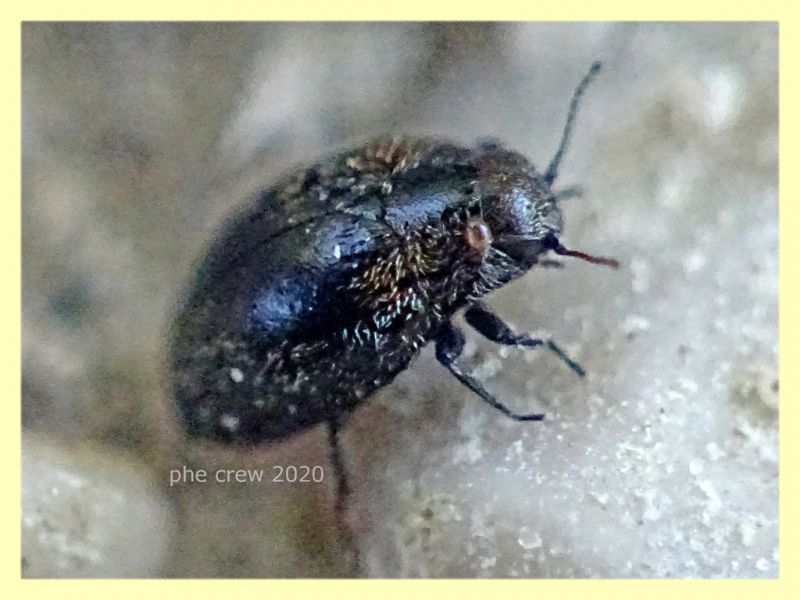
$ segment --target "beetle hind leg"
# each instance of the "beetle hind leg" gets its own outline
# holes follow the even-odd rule
[[[439,331],[435,339],[437,360],[451,372],[456,378],[461,383],[481,398],[485,402],[511,419],[518,421],[540,421],[544,419],[544,415],[539,413],[527,414],[519,414],[512,411],[493,397],[478,380],[465,373],[455,361],[463,351],[465,340],[462,332],[450,323],[446,323]]]
[[[341,422],[339,418],[333,417],[327,421],[327,429],[329,449],[329,460],[333,468],[335,489],[334,511],[336,523],[339,533],[340,539],[346,554],[346,561],[357,574],[361,569],[361,562],[359,549],[352,531],[347,520],[347,511],[351,488],[342,450],[339,435]]]

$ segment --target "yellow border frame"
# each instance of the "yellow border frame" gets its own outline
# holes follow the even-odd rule
[[[776,580],[717,580],[713,581],[605,580],[435,580],[357,581],[335,580],[129,580],[118,581],[22,580],[20,576],[20,298],[21,294],[20,219],[20,137],[9,135],[5,151],[7,200],[1,204],[0,235],[2,273],[8,287],[1,295],[3,336],[0,376],[7,399],[3,406],[2,460],[11,492],[3,495],[3,511],[9,523],[2,550],[3,583],[14,596],[57,598],[139,598],[142,594],[189,595],[194,598],[272,594],[275,598],[298,597],[347,598],[379,595],[384,599],[406,600],[409,594],[483,599],[489,594],[509,598],[551,597],[568,598],[626,598],[690,596],[800,598],[797,573],[800,501],[797,470],[790,457],[797,457],[800,422],[796,403],[798,372],[784,367],[797,363],[798,311],[791,309],[798,304],[798,281],[784,269],[780,284],[781,429],[780,434],[780,577]],[[3,72],[8,80],[2,113],[7,131],[20,132],[21,22],[41,20],[525,20],[756,20],[780,22],[780,263],[792,266],[799,253],[800,237],[791,234],[800,228],[798,169],[786,169],[798,155],[798,116],[791,106],[800,106],[799,83],[800,30],[796,8],[790,0],[733,1],[729,0],[673,0],[667,8],[629,0],[531,2],[497,1],[488,4],[449,0],[437,3],[415,0],[393,3],[304,1],[300,6],[288,4],[270,5],[265,2],[217,2],[204,6],[184,1],[170,3],[140,0],[132,4],[80,0],[69,2],[39,1],[3,8]]]

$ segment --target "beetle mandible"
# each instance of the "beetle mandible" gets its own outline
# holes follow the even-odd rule
[[[458,364],[465,337],[450,321],[463,308],[466,322],[495,343],[528,347],[547,346],[579,374],[584,373],[555,343],[514,332],[479,299],[527,272],[550,252],[616,267],[616,261],[566,249],[558,239],[563,225],[558,194],[551,189],[570,138],[581,96],[601,67],[596,61],[574,91],[558,150],[542,174],[524,156],[493,142],[469,148],[435,138],[385,138],[292,172],[259,195],[248,208],[228,222],[203,259],[171,331],[171,358],[174,390],[184,425],[190,434],[232,443],[253,444],[278,440],[323,422],[328,426],[333,463],[338,476],[337,511],[342,511],[348,486],[336,435],[346,417],[366,399],[405,370],[424,345],[434,341],[437,360],[464,385],[491,406],[517,421],[542,420],[543,414],[516,414],[495,398]]]

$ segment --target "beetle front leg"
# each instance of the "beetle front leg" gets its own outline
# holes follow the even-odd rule
[[[524,347],[534,347],[544,345],[558,356],[573,372],[582,377],[586,374],[581,366],[570,358],[566,354],[560,347],[551,340],[545,340],[532,337],[526,334],[515,333],[501,318],[496,315],[484,304],[480,302],[476,302],[467,309],[464,315],[467,322],[477,331],[490,340],[503,345],[514,345]]]
[[[518,414],[513,412],[493,397],[482,385],[479,381],[464,372],[455,362],[463,351],[465,340],[462,332],[449,322],[440,328],[435,338],[436,359],[444,366],[465,386],[480,397],[483,401],[512,419],[519,421],[542,421],[545,415],[536,413],[532,414]]]
[[[554,193],[554,197],[557,202],[564,200],[568,200],[574,198],[581,198],[584,194],[584,190],[582,186],[577,185],[573,185],[562,189]]]

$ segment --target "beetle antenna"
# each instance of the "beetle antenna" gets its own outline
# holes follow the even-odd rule
[[[594,264],[604,265],[615,269],[619,269],[619,262],[615,259],[595,256],[582,252],[568,249],[559,244],[551,249],[558,255],[567,256],[578,258]]]
[[[595,61],[574,91],[570,104],[566,122],[558,149],[551,161],[545,173],[544,178],[547,184],[550,185],[555,181],[561,160],[570,140],[580,100],[586,89],[601,69],[601,62]]]

